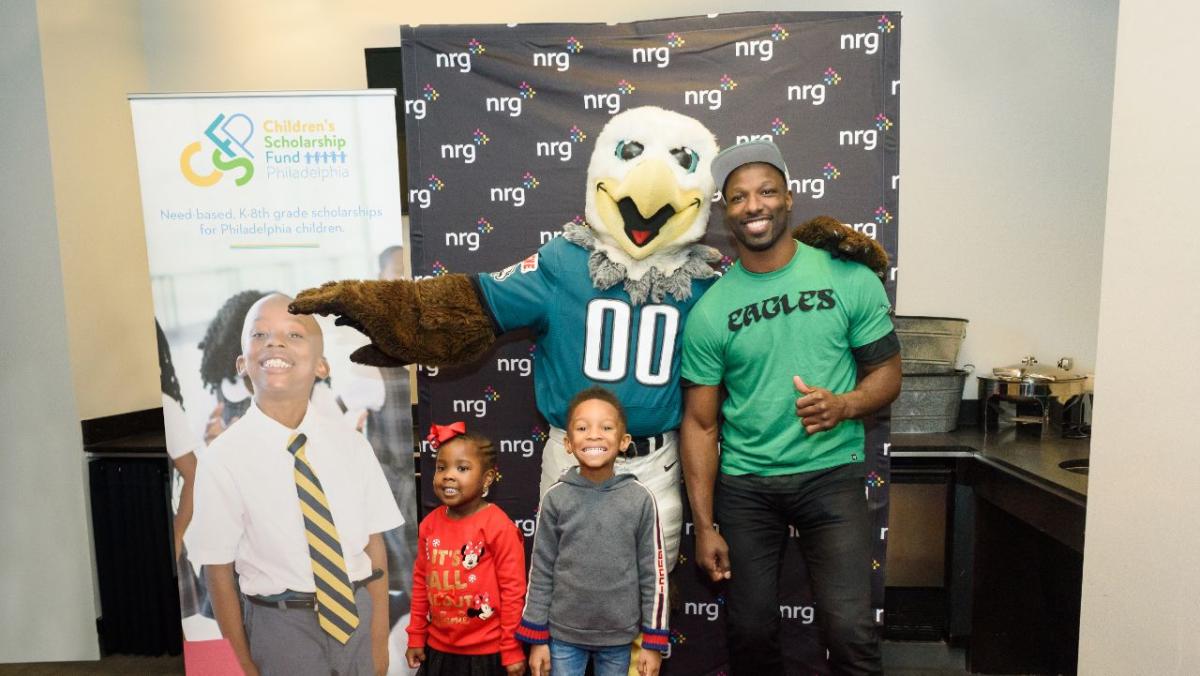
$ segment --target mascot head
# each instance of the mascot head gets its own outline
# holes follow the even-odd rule
[[[600,132],[588,168],[585,216],[596,234],[599,245],[617,262],[641,262],[652,256],[667,258],[700,239],[705,233],[714,187],[710,164],[718,149],[714,135],[694,118],[653,106],[629,109],[613,117]]]

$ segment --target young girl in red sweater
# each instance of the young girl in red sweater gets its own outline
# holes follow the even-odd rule
[[[434,425],[428,438],[438,452],[432,489],[443,504],[424,518],[419,527],[407,655],[409,668],[419,668],[419,676],[517,676],[526,672],[525,654],[514,636],[524,604],[525,589],[523,540],[512,520],[498,507],[485,501],[490,486],[498,479],[495,450],[489,439],[465,431],[465,425],[460,422],[445,426]]]

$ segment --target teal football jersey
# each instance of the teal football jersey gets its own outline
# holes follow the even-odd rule
[[[659,303],[648,301],[635,307],[620,283],[607,290],[594,289],[588,271],[589,251],[558,236],[528,258],[499,272],[479,275],[478,282],[491,315],[502,333],[528,327],[535,333],[534,380],[537,409],[549,423],[565,429],[567,406],[576,393],[595,384],[613,391],[626,409],[630,434],[639,438],[678,428],[681,417],[681,391],[679,383],[680,351],[684,321],[689,310],[715,279],[692,280],[692,298],[682,303],[669,296]]]

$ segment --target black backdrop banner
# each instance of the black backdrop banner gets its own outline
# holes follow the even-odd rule
[[[565,222],[583,222],[586,169],[596,135],[612,115],[635,106],[656,105],[698,118],[715,133],[722,148],[746,139],[771,138],[781,147],[789,166],[796,222],[827,213],[878,240],[897,261],[900,15],[896,13],[750,13],[616,24],[475,25],[402,27],[404,111],[407,134],[411,247],[414,276],[497,271],[523,259],[561,232]],[[541,449],[549,428],[534,407],[532,345],[525,336],[507,336],[487,359],[466,370],[420,368],[418,422],[423,431],[432,422],[462,421],[497,442],[503,479],[491,497],[513,518],[530,544],[536,510]],[[680,596],[672,613],[670,674],[720,674],[726,669],[723,589],[706,583],[691,560],[694,545],[685,501],[684,535],[674,578]],[[789,673],[826,673],[802,560],[795,545],[787,549],[780,602]],[[886,420],[868,425],[865,492],[874,518],[873,598],[877,623],[882,623],[889,470]],[[731,264],[734,251],[716,202],[706,242],[725,251],[724,268]],[[434,506],[429,488],[434,453],[423,443],[420,454],[426,512]],[[894,304],[896,266],[884,282]]]

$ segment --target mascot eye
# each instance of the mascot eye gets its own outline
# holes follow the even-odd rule
[[[697,153],[689,148],[685,147],[681,147],[671,150],[671,154],[679,164],[682,167],[689,173],[694,173],[699,165],[699,158]]]
[[[623,160],[630,160],[635,158],[642,154],[644,147],[641,143],[634,141],[628,142],[622,141],[617,144],[615,156]]]

